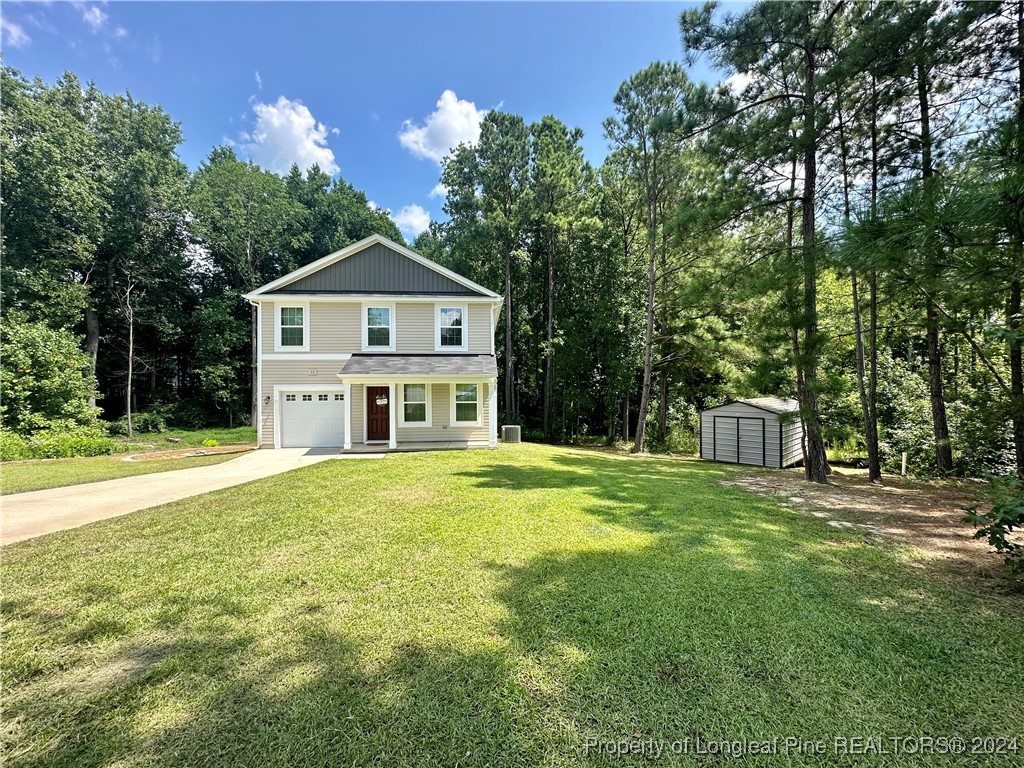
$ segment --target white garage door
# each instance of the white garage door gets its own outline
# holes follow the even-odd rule
[[[281,446],[286,447],[341,447],[344,441],[344,421],[343,394],[336,392],[284,392],[282,396],[282,437]]]

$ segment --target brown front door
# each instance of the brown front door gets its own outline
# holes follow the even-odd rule
[[[390,407],[387,401],[389,394],[389,387],[367,387],[367,441],[388,441],[390,436],[389,411]],[[384,401],[383,406],[377,403],[378,397]]]

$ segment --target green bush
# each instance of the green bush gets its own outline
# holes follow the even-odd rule
[[[123,451],[128,448],[107,436],[98,427],[87,428],[64,425],[38,431],[30,437],[24,437],[5,431],[0,432],[0,460],[7,461],[49,458],[63,458],[108,455]]]
[[[157,434],[167,431],[167,423],[166,418],[160,411],[147,411],[132,414],[132,426],[134,434]],[[122,417],[110,423],[108,428],[111,434],[125,437],[128,433],[127,416]]]
[[[41,429],[59,429],[63,424],[89,428],[96,425],[99,409],[89,405],[89,398],[96,396],[96,380],[86,372],[90,366],[89,357],[80,350],[78,338],[66,330],[54,330],[44,325],[25,322],[15,314],[5,318],[2,328],[3,364],[0,368],[0,419],[5,430],[22,436],[32,436]]]
[[[973,537],[979,539],[985,538],[995,551],[1002,556],[1010,578],[1024,585],[1024,544],[1014,541],[1014,531],[1024,529],[1024,484],[1016,477],[994,483],[994,502],[990,511],[980,514],[976,506],[966,507],[963,521],[978,528]]]
[[[13,461],[24,460],[32,458],[28,442],[26,439],[5,430],[0,432],[0,461]]]
[[[202,447],[215,447],[219,446],[219,442],[214,439],[207,439],[202,442]]]

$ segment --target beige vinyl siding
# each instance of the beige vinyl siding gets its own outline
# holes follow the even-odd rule
[[[308,353],[295,352],[313,357],[318,354],[352,354],[362,352],[362,301],[309,302],[309,320],[310,348]],[[435,353],[436,310],[442,304],[431,302],[399,302],[395,304],[396,319],[396,352],[402,354]],[[467,307],[468,352],[474,354],[491,354],[491,336],[490,316],[492,305],[488,303],[470,303]],[[275,353],[275,318],[280,306],[291,306],[287,301],[262,303],[262,349],[264,353]],[[278,352],[289,352],[284,348]]]
[[[481,426],[451,426],[451,385],[446,383],[432,383],[431,390],[432,423],[430,427],[397,426],[396,438],[398,442],[453,441],[487,442],[489,438],[489,415],[487,405],[489,385],[481,383],[479,389],[479,407],[481,415]],[[361,427],[358,438],[362,439]],[[401,401],[400,397],[396,402],[396,407]]]
[[[433,336],[434,332],[434,309],[435,305],[431,302],[401,302],[396,304],[396,317],[397,329],[396,352],[400,354],[433,353],[435,349]]]
[[[274,385],[285,387],[291,386],[322,385],[330,387],[339,387],[340,383],[336,375],[341,365],[341,361],[299,361],[263,360],[262,365],[261,388],[261,407],[262,447],[274,447],[274,415],[277,404],[274,398]],[[270,398],[269,405],[266,398]]]
[[[492,305],[484,303],[468,304],[469,347],[468,352],[475,354],[491,354],[491,317]]]
[[[308,304],[310,314],[309,323],[310,347],[307,353],[296,351],[296,354],[306,354],[312,357],[318,354],[350,354],[361,350],[360,304],[352,302],[312,302]],[[266,314],[262,318],[262,353],[275,353],[275,337],[276,315],[279,307],[291,305],[287,302],[273,303],[263,302],[262,307]],[[280,349],[282,353],[290,350]]]

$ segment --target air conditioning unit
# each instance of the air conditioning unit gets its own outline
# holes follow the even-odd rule
[[[507,443],[521,443],[521,427],[518,425],[502,425],[502,442]]]

